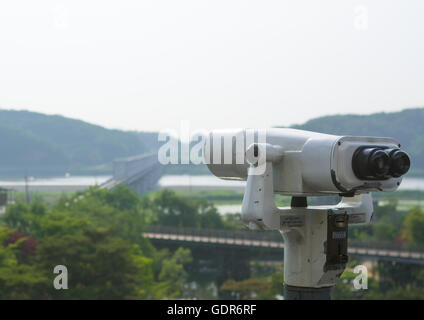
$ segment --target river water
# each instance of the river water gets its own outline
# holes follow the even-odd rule
[[[218,189],[222,188],[227,189],[243,189],[245,185],[246,181],[233,181],[223,180],[211,175],[201,175],[197,176],[183,175],[164,175],[159,181],[160,187],[165,188],[176,188],[174,189],[183,188],[191,188],[195,189],[200,188],[211,189],[215,188]],[[424,178],[405,177],[403,180],[398,190],[424,190]]]
[[[159,188],[180,189],[226,189],[243,190],[246,182],[242,181],[233,181],[223,180],[211,175],[163,175],[158,183]],[[29,179],[28,184],[29,188],[33,190],[54,189],[58,190],[67,189],[83,189],[89,186],[99,185],[109,179],[111,176],[62,176],[64,177],[40,178],[33,178]],[[424,190],[424,178],[406,177],[403,180],[398,190]],[[24,179],[0,180],[0,187],[12,188],[19,190],[25,188],[25,183]]]

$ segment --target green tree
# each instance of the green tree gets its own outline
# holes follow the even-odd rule
[[[198,213],[200,217],[200,228],[220,229],[224,228],[224,222],[217,209],[213,204],[207,201],[203,200],[197,202]]]
[[[149,298],[151,293],[154,282],[150,258],[144,257],[138,245],[132,245],[124,240],[112,236],[106,231],[88,231],[71,235],[47,237],[41,240],[36,258],[38,266],[46,273],[51,273],[56,265],[64,265],[68,268],[70,290],[55,290],[52,286],[48,292],[49,296],[56,299],[117,299],[140,298]]]
[[[6,226],[12,229],[16,229],[21,232],[26,233],[30,230],[29,226],[28,215],[30,212],[29,206],[24,203],[18,203],[14,205],[8,206],[5,214],[2,220]]]
[[[273,299],[272,285],[270,279],[258,279],[250,278],[245,280],[239,281],[235,281],[231,279],[226,281],[221,285],[220,289],[220,293],[223,298],[232,299],[242,300],[257,299]]]
[[[183,293],[184,289],[184,285],[187,274],[183,266],[192,262],[190,250],[183,248],[178,248],[171,257],[163,260],[160,272],[158,275],[158,279],[160,282],[157,287],[157,289],[161,295],[163,295],[167,298],[172,298],[181,297]]]
[[[221,229],[226,227],[223,219],[216,208],[211,202],[204,200],[193,200],[178,196],[174,191],[168,190],[164,190],[154,194],[152,201],[145,197],[144,202],[144,207],[150,209],[155,220],[154,225],[178,227],[200,228]]]
[[[142,237],[142,233],[146,228],[151,215],[150,208],[144,208],[139,196],[124,186],[120,186],[111,191],[97,188],[92,188],[69,197],[62,197],[54,207],[48,208],[40,201],[35,201],[29,205],[19,203],[8,208],[6,214],[0,220],[5,227],[0,230],[0,298],[65,299],[161,299],[167,297],[181,297],[184,291],[184,285],[187,274],[183,266],[191,262],[190,250],[180,249],[173,253],[166,251],[157,251],[151,244],[149,240]],[[53,285],[53,268],[58,265],[66,265],[69,275],[69,290],[54,290]],[[26,252],[26,259],[21,258],[22,252]]]
[[[406,216],[404,222],[402,231],[405,239],[409,245],[424,245],[424,212],[419,208],[414,208],[409,211]]]
[[[383,299],[390,300],[420,300],[424,299],[424,289],[423,287],[419,287],[408,284],[408,285],[387,291],[383,296]]]
[[[172,191],[168,190],[164,190],[156,196],[151,204],[156,219],[155,224],[163,226],[184,227],[199,227],[200,223],[199,215],[197,213],[197,209],[193,202],[194,201],[179,197]]]
[[[20,252],[20,246],[25,239],[24,238],[14,243],[7,244],[12,231],[5,228],[0,228],[0,299],[28,299],[36,297],[37,295],[41,298],[47,298],[39,293],[44,292],[48,285],[48,279],[45,273],[44,273],[35,265],[26,264],[21,262],[19,258]]]

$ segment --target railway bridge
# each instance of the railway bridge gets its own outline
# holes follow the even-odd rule
[[[160,247],[176,248],[180,246],[185,246],[190,248],[196,252],[203,252],[203,255],[227,254],[239,256],[249,257],[260,260],[274,260],[283,261],[284,244],[283,239],[279,232],[274,231],[228,230],[216,230],[185,228],[163,227],[152,227],[143,235],[150,239],[155,246]],[[415,264],[424,264],[424,248],[418,248],[410,249],[389,243],[375,242],[349,241],[349,246],[348,250],[349,256],[364,258],[368,260],[383,261],[381,260]]]

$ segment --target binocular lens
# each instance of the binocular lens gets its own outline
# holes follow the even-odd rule
[[[407,173],[410,167],[410,159],[408,155],[404,152],[400,150],[394,150],[390,153],[391,167],[390,165],[391,169],[390,172],[393,177],[399,177]]]
[[[407,173],[410,167],[410,160],[408,155],[404,152],[398,149],[385,149],[377,147],[360,147],[355,152],[352,161],[352,168],[356,176],[360,179],[366,180],[385,179],[389,178],[390,176],[395,177],[399,177]]]
[[[377,150],[373,152],[372,152],[368,159],[368,165],[370,168],[371,174],[375,177],[379,178],[380,177],[384,177],[389,173],[390,167],[390,159],[386,152],[382,150]]]

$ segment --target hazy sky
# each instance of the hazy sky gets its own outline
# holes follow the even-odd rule
[[[0,107],[7,109],[25,109],[77,118],[112,128],[144,130],[157,130],[165,128],[178,128],[180,120],[190,120],[192,128],[261,127],[299,123],[320,115],[343,113],[367,113],[399,110],[407,107],[424,106],[424,1],[398,0],[322,0],[260,1],[238,0],[125,0],[107,1],[103,0],[37,1],[1,0],[0,5]]]

